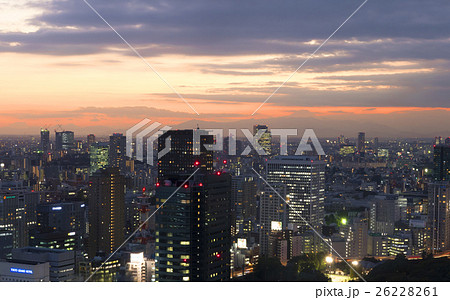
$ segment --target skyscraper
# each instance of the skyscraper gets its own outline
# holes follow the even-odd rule
[[[357,257],[364,258],[368,253],[368,215],[367,213],[361,213],[359,217],[353,219],[341,229],[343,233],[346,243],[346,249],[345,253],[339,253],[343,256],[348,257]]]
[[[202,171],[208,173],[212,172],[213,168],[213,151],[208,150],[202,145],[207,144],[214,144],[214,137],[205,131],[197,129],[197,133],[200,137],[198,144],[194,145],[194,130],[170,130],[161,135],[158,140],[158,151],[161,152],[166,148],[166,139],[170,139],[170,151],[158,160],[158,181],[163,182],[161,181],[172,176],[176,177],[180,174],[192,174],[196,168],[201,168]],[[197,150],[200,155],[195,155]]]
[[[34,245],[38,245],[37,239],[47,240],[52,243],[52,239],[71,242],[71,247],[75,246],[79,250],[83,244],[83,239],[86,232],[86,207],[84,203],[76,202],[63,202],[61,203],[45,203],[37,205],[37,224],[36,229],[33,233],[35,241],[32,241]],[[59,247],[62,249],[69,249],[65,247]]]
[[[271,138],[271,134],[267,125],[254,125],[253,130],[253,134],[256,135],[259,130],[265,130],[261,137],[258,141],[261,146],[267,155],[271,155],[272,151],[272,147],[271,142],[272,142]]]
[[[110,137],[109,148],[109,166],[112,167],[119,168],[120,172],[124,173],[126,169],[126,137],[119,133],[115,133]]]
[[[450,145],[444,144],[434,145],[434,179],[437,181],[441,181],[450,180]]]
[[[63,131],[61,132],[55,132],[55,145],[56,151],[63,151],[70,150],[74,149],[75,145],[74,140],[74,132],[70,131]]]
[[[231,217],[233,222],[232,226],[235,232],[240,232],[241,234],[245,231],[251,231],[256,224],[257,210],[257,191],[256,180],[253,175],[241,175],[232,177],[232,192],[231,196],[232,208],[232,213]]]
[[[160,151],[166,147],[166,140],[170,135],[171,145],[170,152],[158,160],[158,182],[156,190],[157,207],[164,205],[156,214],[156,281],[224,281],[229,279],[230,273],[231,227],[230,221],[231,199],[231,176],[220,172],[212,173],[212,152],[201,147],[204,143],[213,144],[213,137],[206,132],[202,136],[198,145],[194,145],[193,130],[167,131],[158,139],[158,147]],[[180,186],[198,167],[199,171],[184,185]],[[194,155],[196,150],[200,150],[200,155]]]
[[[372,233],[378,233],[384,235],[391,235],[394,233],[395,223],[398,221],[402,220],[406,221],[406,204],[407,200],[405,197],[398,195],[384,194],[386,195],[378,195],[374,197],[370,204],[371,205],[370,212],[370,222],[369,226]]]
[[[88,248],[89,258],[94,258],[97,252],[102,252],[108,254],[113,252],[124,240],[125,214],[124,186],[125,182],[124,176],[121,175],[118,168],[107,168],[99,170],[90,177],[88,197],[89,217],[89,233]]]
[[[41,129],[41,149],[44,153],[48,152],[49,149],[50,151],[50,131],[47,129]]]
[[[266,186],[264,190],[261,194],[259,211],[260,217],[260,226],[259,235],[260,251],[261,255],[269,255],[271,246],[271,236],[274,231],[280,231],[287,227],[287,205],[278,195],[278,194],[285,198],[286,192],[286,186],[283,184],[274,184],[272,187]],[[274,192],[272,188],[276,189]]]
[[[164,205],[156,214],[156,281],[227,281],[230,277],[230,253],[231,245],[230,212],[230,201],[231,175],[219,173],[212,174],[197,174],[179,189],[172,197],[168,199],[184,181],[185,176],[180,176],[179,180],[173,179],[164,181],[164,185],[159,186],[156,191],[157,207]]]
[[[87,137],[87,144],[88,150],[91,146],[91,145],[95,143],[96,142],[96,138],[94,134],[89,134]]]
[[[429,227],[431,228],[430,249],[432,253],[448,250],[450,250],[450,206],[449,202],[450,196],[450,184],[447,180],[442,182],[437,182],[429,184],[428,197],[429,195],[428,204],[428,217]]]
[[[12,237],[13,247],[15,248],[28,246],[29,238],[29,232],[36,224],[36,220],[37,216],[36,209],[40,199],[39,193],[31,191],[28,187],[23,187],[21,183],[17,182],[0,182],[0,230],[6,230],[12,232],[13,236]]]
[[[110,154],[109,145],[106,143],[102,142],[99,142],[92,144],[89,151],[90,159],[90,174],[94,174],[97,170],[106,168],[109,164],[109,152]]]
[[[288,222],[296,225],[297,229],[302,232],[310,228],[304,221],[305,221],[318,230],[319,230],[323,222],[324,214],[325,173],[325,163],[312,156],[278,156],[267,162],[267,182],[272,185],[281,183],[286,185],[286,199],[289,204]]]
[[[357,145],[357,151],[360,153],[364,153],[365,151],[365,132],[359,132],[358,136]]]

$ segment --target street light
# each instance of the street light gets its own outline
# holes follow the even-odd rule
[[[355,260],[356,261],[352,261],[352,265],[354,266],[358,266],[359,264],[359,262]]]
[[[326,263],[330,264],[333,263],[333,257],[331,256],[327,256],[325,259]]]

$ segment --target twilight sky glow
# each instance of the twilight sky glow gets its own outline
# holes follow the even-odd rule
[[[37,134],[40,127],[47,126],[52,130],[58,124],[79,134],[93,133],[102,134],[125,130],[142,119],[148,118],[170,125],[186,122],[198,122],[207,126],[217,122],[247,125],[264,122],[272,127],[317,128],[319,136],[330,136],[342,133],[354,136],[361,130],[367,131],[368,135],[421,137],[450,134],[450,2],[446,0],[371,0],[266,104],[252,117],[253,111],[364,1],[360,0],[288,0],[284,1],[138,0],[89,0],[90,4],[174,86],[198,112],[199,117],[159,79],[82,0],[0,0],[0,134]]]

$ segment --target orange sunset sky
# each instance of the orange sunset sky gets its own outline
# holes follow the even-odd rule
[[[145,117],[169,125],[197,120],[203,124],[251,124],[264,122],[273,127],[291,125],[305,127],[320,123],[319,135],[326,136],[340,134],[355,135],[359,131],[366,131],[370,135],[425,137],[450,134],[449,20],[450,2],[437,0],[432,7],[425,7],[422,1],[369,1],[253,116],[255,109],[301,65],[334,30],[364,2],[348,0],[298,1],[191,1],[118,1],[92,0],[88,2],[130,43],[161,76],[181,94],[198,113],[194,112],[83,1],[31,0],[0,1],[0,134],[37,134],[42,126],[52,130],[59,125],[80,135],[91,133],[102,135],[125,130]]]

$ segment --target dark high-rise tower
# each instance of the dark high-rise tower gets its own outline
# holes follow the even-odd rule
[[[87,137],[87,145],[88,149],[96,142],[96,138],[94,134],[89,134]]]
[[[447,181],[442,181],[429,184],[428,199],[428,217],[429,227],[431,230],[431,237],[429,241],[429,247],[432,253],[443,251],[450,250],[450,206],[449,202],[450,194],[450,183]]]
[[[41,129],[41,149],[44,153],[50,150],[50,131],[47,129]]]
[[[74,132],[70,131],[64,131],[60,132],[56,132],[55,135],[55,147],[57,151],[67,150],[71,150],[74,149],[75,145],[74,140]]]
[[[244,232],[248,232],[256,227],[257,207],[257,190],[256,181],[253,175],[241,175],[239,176],[233,176],[232,181],[232,191],[231,196],[232,210],[231,214],[233,234],[240,233],[241,237]]]
[[[358,136],[357,145],[357,151],[360,153],[364,153],[365,151],[365,133],[363,132],[359,132]]]
[[[97,252],[103,252],[107,254],[112,253],[124,240],[125,214],[124,186],[125,182],[124,176],[121,175],[118,168],[107,168],[99,170],[90,177],[88,198],[89,218],[89,233],[88,248],[89,258],[93,258]]]
[[[198,168],[207,173],[212,172],[213,158],[213,151],[206,150],[203,144],[213,144],[214,140],[213,136],[208,134],[206,131],[197,129],[196,134],[200,135],[199,143],[194,141],[194,130],[170,130],[161,135],[158,140],[158,152],[163,151],[166,147],[166,139],[170,138],[170,151],[158,160],[158,181],[161,182],[165,179],[172,177],[176,178],[178,174],[191,174]],[[195,151],[198,151],[200,155],[196,155]]]
[[[434,150],[434,179],[437,181],[441,181],[450,180],[450,145],[442,144],[438,144],[440,145],[435,145]]]
[[[110,137],[109,150],[109,166],[119,168],[119,169],[121,173],[125,172],[126,166],[126,137],[119,133],[115,133]]]
[[[164,184],[158,187],[156,192],[157,206],[164,205],[156,214],[156,281],[227,281],[230,277],[230,254],[231,242],[230,205],[231,175],[218,172],[214,174],[197,174],[180,188],[172,197],[168,199],[183,182],[184,175],[178,179],[166,180]]]
[[[156,281],[227,281],[230,276],[230,259],[231,237],[230,210],[231,176],[220,172],[212,173],[212,151],[208,151],[199,145],[213,144],[213,137],[204,131],[198,133],[203,135],[196,146],[193,139],[194,130],[182,130],[178,131],[170,131],[161,136],[158,141],[159,152],[167,147],[166,140],[170,136],[171,150],[158,160],[158,182],[156,190],[157,207],[164,205],[156,214]],[[199,169],[187,183],[182,183],[197,169]],[[200,150],[200,155],[195,155],[195,149]]]

